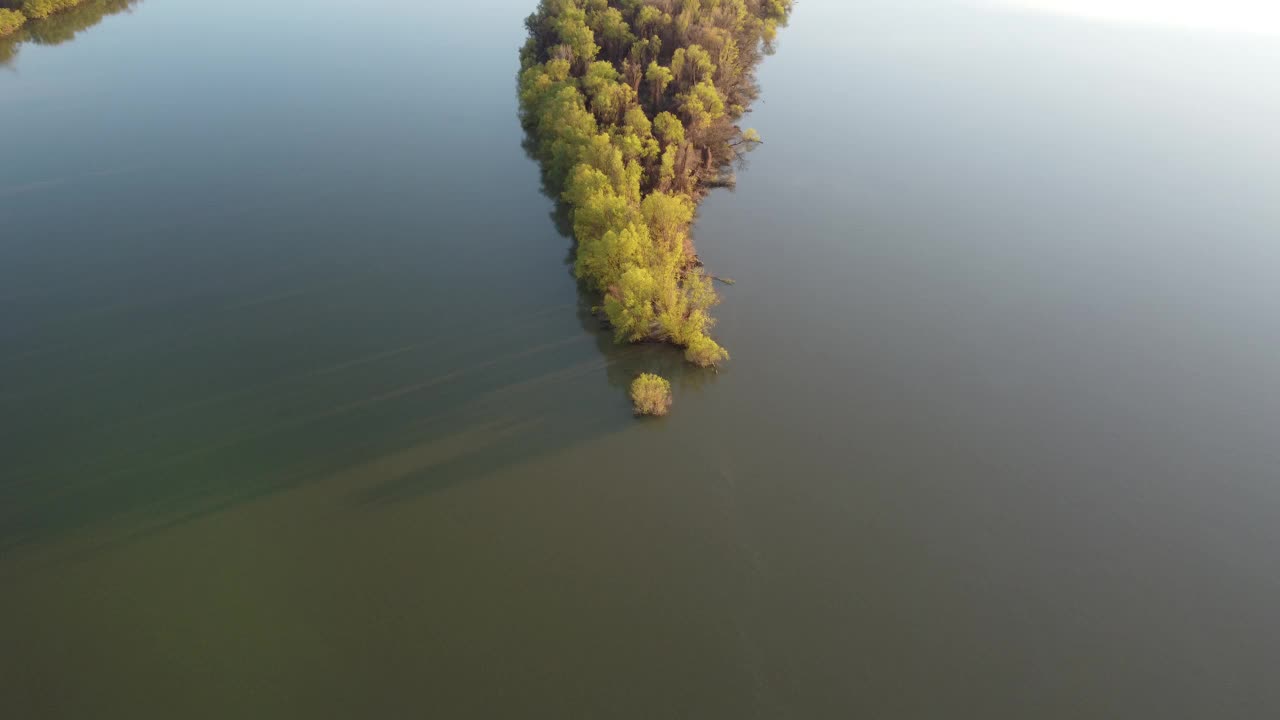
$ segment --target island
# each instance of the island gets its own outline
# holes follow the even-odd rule
[[[710,311],[719,299],[690,238],[696,206],[711,188],[733,184],[733,171],[744,153],[761,142],[757,132],[737,125],[759,93],[754,71],[792,12],[792,0],[544,0],[526,21],[529,37],[520,54],[519,96],[521,116],[548,187],[568,208],[576,244],[575,275],[602,298],[599,308],[619,342],[667,342],[683,348],[688,362],[708,368],[728,358],[728,352],[708,334],[714,323]]]

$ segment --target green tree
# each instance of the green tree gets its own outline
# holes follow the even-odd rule
[[[630,391],[630,395],[637,415],[643,415],[662,416],[668,414],[672,405],[672,396],[670,382],[657,375],[646,373],[639,376],[633,381]]]
[[[619,230],[608,229],[599,238],[581,238],[575,271],[579,277],[592,280],[601,291],[606,292],[619,285],[626,273],[641,266],[644,261],[644,252],[649,243],[647,231],[643,226],[631,224]],[[627,333],[635,328],[623,328]]]
[[[632,106],[626,111],[621,142],[625,145],[624,156],[630,159],[639,158],[647,161],[651,161],[659,156],[661,149],[659,144],[652,134],[652,123],[642,109],[637,106]]]
[[[694,338],[686,348],[685,357],[691,363],[700,367],[713,367],[729,359],[729,353],[709,336],[702,335]]]
[[[683,73],[688,77],[681,80],[687,84],[692,84],[710,80],[716,71],[716,65],[712,62],[710,53],[700,46],[695,44],[690,46],[686,51],[686,60],[684,64]]]
[[[25,23],[26,19],[24,14],[15,10],[0,8],[0,36],[5,36],[14,33]]]
[[[585,67],[597,58],[600,48],[595,42],[595,34],[587,24],[585,11],[570,4],[555,21],[554,26],[561,43],[570,49],[574,60],[578,63],[579,67]]]
[[[684,253],[684,242],[694,214],[693,202],[688,196],[659,192],[655,192],[645,197],[642,203],[642,214],[649,228],[653,241],[662,251],[677,254]]]
[[[606,297],[605,311],[614,329],[616,339],[625,342],[633,342],[645,339],[652,334],[655,321],[654,303],[657,292],[657,285],[650,270],[644,267],[635,266],[623,273],[614,289]]]
[[[639,10],[635,19],[635,29],[640,35],[653,36],[660,32],[672,23],[672,17],[653,5],[644,5]]]
[[[664,146],[677,146],[685,142],[685,129],[683,123],[674,115],[669,112],[661,112],[653,119],[653,129],[655,134],[662,142]]]
[[[613,8],[607,8],[590,14],[590,25],[596,38],[600,41],[607,53],[611,56],[618,56],[635,41],[635,37],[632,33],[620,10]]]
[[[697,130],[703,130],[711,126],[713,122],[724,116],[725,112],[725,106],[722,98],[713,83],[705,80],[697,84],[687,93],[681,95],[678,99],[682,110],[689,119],[691,128]]]
[[[635,101],[635,94],[631,87],[619,81],[621,76],[611,63],[604,61],[598,61],[591,64],[582,80],[583,88],[591,99],[592,109],[601,122],[608,124],[616,123],[622,116],[627,106]]]
[[[26,16],[33,19],[44,18],[55,13],[71,8],[78,4],[82,0],[24,0],[21,9]]]
[[[673,81],[674,75],[670,68],[659,65],[655,60],[649,64],[645,77],[650,86],[652,98],[652,107],[656,110],[661,107],[662,98],[667,88]]]

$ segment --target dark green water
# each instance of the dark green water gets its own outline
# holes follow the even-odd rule
[[[735,358],[719,375],[687,370],[669,349],[614,347],[587,315],[515,117],[516,52],[533,2],[310,4],[146,0],[58,45],[24,42],[0,70],[0,644],[0,718],[552,717],[557,718],[1262,718],[1280,713],[1280,565],[1280,203],[1280,42],[1269,38],[1112,26],[944,3],[805,0],[761,74],[765,96],[750,121],[766,137],[735,193],[714,194],[700,213],[698,248],[716,273],[730,277],[717,334]],[[635,372],[658,369],[675,381],[676,412],[662,422],[633,421],[624,389]]]

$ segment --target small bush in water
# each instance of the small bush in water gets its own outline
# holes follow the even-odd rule
[[[662,416],[668,413],[672,405],[671,386],[667,380],[659,376],[646,373],[636,378],[631,387],[631,395],[637,415],[647,415]]]

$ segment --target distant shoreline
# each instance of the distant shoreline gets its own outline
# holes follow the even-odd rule
[[[74,39],[78,33],[100,23],[105,17],[129,10],[142,0],[29,0],[0,0],[0,65],[11,61],[23,43],[28,42],[40,45],[58,45]]]

